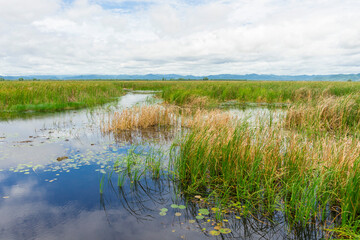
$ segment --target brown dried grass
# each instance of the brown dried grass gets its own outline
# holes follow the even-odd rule
[[[213,110],[211,111],[199,109],[195,110],[191,108],[182,108],[172,105],[151,105],[149,106],[138,106],[126,109],[120,112],[116,112],[110,116],[109,115],[107,120],[102,122],[101,129],[104,132],[117,132],[126,130],[145,129],[160,126],[185,127],[187,128],[211,126],[212,129],[221,129],[223,126],[228,125],[236,119],[229,113],[225,113],[220,110]]]
[[[288,110],[284,124],[288,128],[299,128],[303,130],[314,131],[346,132],[355,131],[360,127],[360,107],[358,97],[353,95],[343,97],[322,97],[316,104],[304,103],[292,106]]]
[[[178,114],[178,109],[172,106],[165,107],[160,105],[153,105],[147,106],[138,106],[131,108],[125,109],[120,112],[116,112],[111,116],[109,116],[108,121],[102,123],[101,127],[103,132],[109,132],[113,131],[115,132],[124,130],[139,129],[144,129],[157,126],[176,126],[179,113]]]
[[[191,96],[187,102],[184,106],[186,108],[203,108],[207,107],[212,104],[214,104],[215,100],[208,98],[210,97],[204,96]]]

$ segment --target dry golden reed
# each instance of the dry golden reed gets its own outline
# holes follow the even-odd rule
[[[190,128],[194,127],[211,126],[216,129],[222,128],[222,126],[227,125],[235,119],[230,113],[225,113],[220,110],[214,110],[210,111],[197,109],[196,111],[190,108],[182,108],[172,105],[146,105],[144,106],[137,106],[125,109],[122,111],[113,113],[112,115],[108,116],[108,120],[102,122],[101,126],[102,132],[116,132],[125,130],[144,129],[159,126],[185,127]]]
[[[110,115],[107,122],[103,122],[102,127],[103,132],[115,131],[114,132],[118,131],[136,129],[145,129],[150,127],[159,126],[172,126],[177,125],[177,120],[178,112],[175,107],[166,107],[159,105],[146,105],[144,106],[136,106],[132,108],[127,108],[120,112],[115,112],[111,117]]]
[[[213,100],[206,96],[191,96],[188,101],[184,106],[184,107],[189,108],[204,108],[211,104],[217,101]]]
[[[304,130],[318,131],[347,132],[358,129],[360,125],[360,107],[357,96],[350,95],[345,97],[323,97],[317,102],[312,104],[310,103],[304,103],[292,106],[288,110],[285,122],[285,126],[289,128],[300,128]]]

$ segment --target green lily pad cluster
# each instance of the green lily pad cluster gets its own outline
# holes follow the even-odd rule
[[[198,216],[197,214],[196,219],[200,220],[204,219],[204,216],[202,215],[208,215],[211,213],[207,210],[209,209],[199,209],[198,212],[199,210]]]
[[[199,215],[195,217],[197,218],[196,219],[200,220],[204,219],[204,216],[200,215]]]
[[[219,232],[223,234],[227,234],[231,233],[231,229],[227,228],[221,228],[220,227]]]
[[[199,209],[199,213],[201,213],[203,215],[208,215],[211,213],[207,210],[209,209]]]
[[[159,215],[161,216],[165,216],[167,214],[168,210],[167,208],[162,208],[160,211]]]
[[[186,208],[186,206],[182,205],[173,204],[172,203],[171,208],[177,209],[181,209],[182,210]]]
[[[221,228],[217,231],[218,230],[213,230],[209,231],[209,234],[215,236],[217,236],[221,234],[227,234],[231,233],[231,229],[227,228]]]

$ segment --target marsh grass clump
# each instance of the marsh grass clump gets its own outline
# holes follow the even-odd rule
[[[290,107],[287,113],[285,123],[285,127],[290,128],[295,128],[312,133],[324,132],[341,133],[358,133],[360,124],[360,98],[356,94],[343,97],[323,97],[318,100],[320,101],[296,104]]]
[[[281,124],[269,126],[260,125],[256,127],[243,123],[228,121],[226,114],[222,123],[219,116],[213,121],[209,121],[198,127],[194,127],[181,143],[178,157],[174,159],[175,170],[184,190],[189,193],[208,195],[215,191],[224,198],[244,202],[252,207],[268,214],[279,209],[284,212],[292,224],[305,225],[314,221],[325,221],[333,216],[344,225],[359,220],[360,212],[360,144],[358,140],[345,137],[339,138],[328,136],[313,139],[301,134],[286,131],[281,128]],[[334,209],[342,209],[337,217],[331,215]]]
[[[173,107],[164,107],[160,105],[146,105],[144,106],[136,106],[132,108],[126,109],[120,112],[116,112],[112,115],[111,115],[107,121],[102,123],[102,128],[103,132],[116,132],[125,130],[138,129],[144,129],[152,127],[161,126],[172,126],[177,125],[177,121],[178,111]]]
[[[146,130],[151,129],[155,131],[157,127],[173,127],[176,129],[181,129],[181,127],[189,128],[203,126],[207,126],[211,122],[217,122],[217,127],[221,128],[222,125],[226,125],[235,118],[229,113],[225,113],[220,110],[204,110],[199,108],[195,109],[187,108],[182,108],[172,105],[145,105],[143,106],[137,106],[123,110],[119,112],[116,112],[108,116],[108,119],[103,121],[101,125],[102,132],[107,133],[111,132],[115,133],[115,137],[130,130]]]

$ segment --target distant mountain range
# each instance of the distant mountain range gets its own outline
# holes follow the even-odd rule
[[[187,75],[167,74],[157,74],[135,75],[37,75],[15,76],[0,76],[0,78],[11,80],[16,80],[22,78],[26,80],[33,79],[39,79],[43,80],[47,79],[60,80],[76,80],[99,79],[108,79],[131,80],[196,80],[200,80],[206,78],[213,80],[257,80],[300,81],[346,81],[351,79],[353,81],[360,81],[360,73],[358,74],[344,74],[322,75],[277,75],[255,74],[238,75],[230,74],[225,74],[202,76]]]

